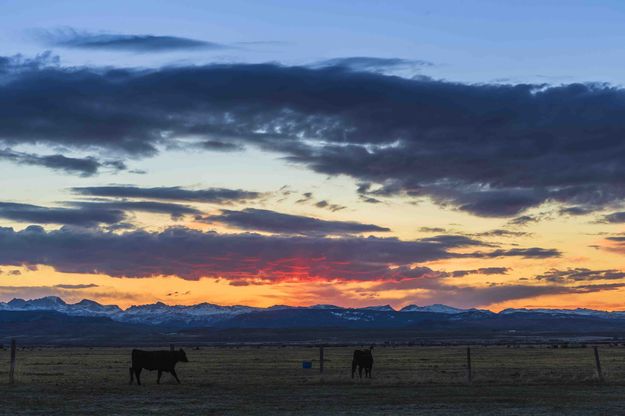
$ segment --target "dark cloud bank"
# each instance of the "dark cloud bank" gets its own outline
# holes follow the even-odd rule
[[[427,261],[461,257],[503,257],[507,256],[534,257],[537,249],[521,249],[472,252],[467,250],[480,243],[443,236],[429,240],[402,241],[395,238],[357,237],[332,238],[293,236],[265,236],[251,233],[233,234],[221,234],[214,232],[202,232],[184,228],[171,228],[161,232],[133,231],[120,234],[92,229],[63,228],[53,231],[46,231],[38,226],[30,226],[20,232],[9,228],[0,228],[0,264],[15,266],[46,264],[62,272],[77,273],[102,273],[118,277],[146,277],[160,275],[172,275],[194,280],[206,276],[216,276],[232,280],[257,280],[266,282],[284,280],[376,280],[391,279],[398,280],[418,277],[423,274],[422,268],[412,268],[412,264]],[[560,253],[541,251],[540,256],[549,257]]]
[[[220,204],[228,204],[236,202],[243,202],[259,198],[262,194],[238,189],[212,188],[192,190],[179,187],[160,187],[146,188],[129,186],[108,186],[71,188],[72,192],[81,196],[98,197],[88,201],[67,201],[60,207],[54,207],[8,202],[0,202],[0,218],[26,223],[71,225],[85,227],[92,227],[104,224],[120,224],[127,219],[129,212],[144,212],[170,215],[174,219],[179,219],[186,215],[201,216],[202,212],[198,209],[178,202],[194,202]]]
[[[599,270],[593,270],[585,268],[574,268],[563,270],[553,269],[535,277],[535,279],[551,283],[569,283],[600,280],[620,280],[625,278],[625,272],[613,269]]]
[[[550,201],[590,211],[625,199],[625,90],[602,84],[574,84],[551,87],[535,85],[463,84],[425,78],[407,79],[346,68],[342,65],[319,68],[291,67],[270,64],[173,67],[151,70],[75,68],[14,62],[6,58],[0,61],[0,138],[6,145],[37,142],[80,148],[101,148],[136,157],[154,154],[158,145],[170,143],[180,136],[196,136],[199,143],[217,141],[230,150],[247,143],[285,154],[287,158],[323,174],[351,176],[363,184],[358,189],[369,198],[402,194],[430,198],[439,203],[482,216],[515,216],[526,209]]]
[[[0,202],[0,218],[21,222],[43,224],[57,224],[83,226],[94,226],[102,223],[107,224],[111,224],[120,222],[126,218],[125,214],[122,210],[116,209],[111,209],[94,205],[89,207],[78,208],[64,207],[47,207],[27,204],[4,202]]]
[[[128,198],[181,201],[190,202],[217,203],[242,202],[259,198],[261,193],[238,189],[214,188],[200,189],[196,190],[179,187],[157,187],[147,188],[125,185],[118,186],[103,186],[81,187],[72,188],[73,192],[81,195],[101,197]]]
[[[360,56],[354,57],[336,58],[323,61],[315,65],[317,67],[337,67],[360,72],[382,72],[390,70],[417,70],[423,67],[429,67],[433,65],[431,62],[420,60],[413,60],[397,58],[384,58]]]
[[[469,275],[476,275],[474,274],[483,275],[501,275],[506,274],[510,269],[506,267],[486,267],[488,268],[483,268],[467,270],[458,270],[451,272],[451,277],[463,277]]]
[[[217,43],[182,37],[145,34],[92,33],[68,28],[53,30],[40,30],[36,32],[37,38],[49,46],[96,50],[112,50],[136,52],[166,52],[180,50],[209,49],[226,49],[228,46]]]
[[[0,217],[18,222],[42,224],[56,224],[86,227],[96,227],[105,225],[124,228],[130,212],[143,212],[169,215],[175,220],[192,215],[196,221],[208,223],[220,223],[237,229],[263,231],[272,233],[316,236],[357,234],[361,233],[388,232],[389,228],[352,221],[333,221],[298,215],[289,214],[263,209],[247,208],[239,211],[222,209],[219,214],[205,216],[201,210],[178,202],[200,202],[218,204],[226,204],[258,198],[261,194],[247,191],[216,188],[192,190],[175,187],[142,188],[131,186],[106,186],[96,187],[71,188],[73,192],[80,195],[96,197],[86,201],[67,201],[60,207],[54,207],[8,202],[0,202]],[[438,236],[423,240],[458,245],[482,245],[479,241],[461,236]]]
[[[62,207],[52,207],[18,203],[0,202],[0,218],[26,223],[70,225],[84,227],[94,227],[102,225],[122,224],[128,217],[128,212],[144,212],[170,215],[174,220],[179,219],[186,215],[198,215],[202,212],[186,205],[149,201],[113,201],[91,202],[81,201],[77,202],[68,202]]]
[[[387,232],[391,229],[371,224],[365,224],[356,222],[323,220],[311,217],[283,213],[262,209],[247,208],[240,211],[222,210],[221,214],[198,218],[198,220],[210,223],[215,222],[222,223],[236,228],[286,234],[317,235],[321,236],[330,234],[334,235],[379,232]]]
[[[60,154],[46,155],[40,155],[15,151],[8,149],[0,150],[0,160],[7,160],[19,164],[45,167],[51,169],[81,176],[86,177],[95,175],[100,172],[103,168],[115,171],[125,170],[126,166],[124,162],[118,160],[110,161],[101,161],[93,157],[79,158],[68,157]]]

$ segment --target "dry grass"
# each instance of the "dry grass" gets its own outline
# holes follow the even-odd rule
[[[48,415],[53,414],[216,414],[358,414],[362,413],[440,415],[458,412],[477,415],[500,414],[625,414],[625,348],[600,348],[606,384],[595,381],[594,356],[591,348],[559,349],[537,348],[472,347],[474,383],[466,386],[465,349],[456,347],[379,347],[375,349],[374,379],[370,380],[352,380],[350,376],[351,348],[325,348],[326,361],[324,374],[320,375],[318,369],[318,349],[302,347],[203,347],[198,350],[186,349],[191,363],[179,363],[178,372],[183,384],[175,385],[169,375],[163,375],[163,385],[155,385],[155,372],[143,372],[144,386],[128,386],[129,349],[105,348],[41,348],[18,350],[17,385],[11,387],[0,383],[0,414]],[[8,353],[0,350],[0,382],[7,380]],[[301,368],[301,360],[314,360],[314,368],[308,371]]]

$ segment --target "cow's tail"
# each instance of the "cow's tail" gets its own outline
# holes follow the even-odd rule
[[[134,371],[133,367],[129,367],[130,379],[129,384],[133,384],[132,383],[134,379]]]

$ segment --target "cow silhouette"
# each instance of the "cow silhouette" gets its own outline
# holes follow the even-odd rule
[[[133,381],[135,375],[138,385],[141,385],[140,376],[142,369],[146,369],[150,371],[157,370],[157,384],[160,384],[160,380],[163,372],[169,372],[179,384],[180,381],[175,371],[176,362],[189,362],[183,349],[175,351],[146,351],[133,349],[131,355],[132,361],[132,365],[129,369],[130,375],[130,385]]]
[[[362,350],[355,350],[353,355],[352,366],[352,378],[354,378],[356,370],[358,368],[359,377],[362,378],[362,373],[364,368],[365,374],[365,378],[371,378],[371,375],[373,363],[373,358],[372,354],[373,346],[368,349]]]

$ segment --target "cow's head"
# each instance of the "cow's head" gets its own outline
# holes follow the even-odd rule
[[[186,354],[183,349],[179,349],[179,350],[177,353],[177,355],[178,361],[183,362],[188,362],[188,360]]]

